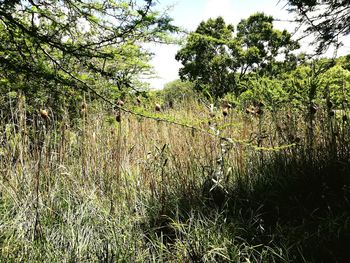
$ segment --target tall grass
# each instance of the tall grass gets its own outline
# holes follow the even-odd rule
[[[347,250],[350,239],[350,188],[349,179],[350,163],[349,124],[340,117],[327,115],[327,111],[320,109],[311,119],[307,110],[288,113],[286,109],[266,110],[259,116],[248,115],[239,109],[233,110],[226,119],[218,115],[208,126],[208,113],[206,108],[194,102],[160,114],[192,123],[201,129],[219,133],[219,137],[208,133],[124,114],[120,123],[115,121],[112,113],[90,105],[79,120],[70,120],[68,114],[57,120],[55,114],[49,111],[49,119],[45,120],[36,114],[28,115],[24,99],[20,98],[11,103],[11,116],[1,121],[0,183],[1,187],[0,210],[0,261],[9,262],[239,262],[346,262],[350,259]]]

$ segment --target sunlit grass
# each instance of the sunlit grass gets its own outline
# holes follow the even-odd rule
[[[350,240],[349,186],[350,156],[348,123],[319,112],[310,122],[306,113],[300,112],[287,116],[284,109],[266,111],[260,116],[247,115],[242,109],[233,109],[225,119],[218,108],[216,118],[209,119],[208,108],[193,102],[158,113],[147,110],[149,115],[192,125],[194,129],[138,117],[123,112],[121,122],[115,122],[112,112],[88,108],[80,120],[74,122],[67,117],[58,122],[52,114],[47,121],[38,116],[25,116],[34,120],[35,125],[28,125],[24,116],[25,105],[20,104],[14,108],[12,122],[1,124],[1,138],[0,169],[1,173],[0,226],[1,261],[52,262],[134,262],[300,262],[304,261],[329,262],[334,259],[344,263],[347,258],[345,244]]]

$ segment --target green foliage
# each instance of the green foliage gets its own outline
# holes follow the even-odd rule
[[[284,89],[287,91],[289,99],[295,107],[301,108],[300,107],[313,103],[322,106],[326,106],[327,101],[332,103],[332,108],[337,109],[349,108],[349,70],[343,67],[344,63],[344,57],[339,59],[336,63],[327,59],[323,59],[309,63],[305,63],[299,66],[294,70],[287,72],[280,77],[281,81],[283,81]]]
[[[281,31],[273,28],[273,17],[261,13],[257,13],[252,15],[247,19],[240,21],[237,27],[237,38],[240,44],[241,52],[240,50],[241,56],[236,57],[240,62],[241,72],[240,70],[241,77],[248,71],[254,71],[268,75],[273,76],[275,72],[273,72],[271,68],[276,64],[281,64],[289,62],[292,58],[290,52],[299,48],[298,42],[291,39],[291,34],[285,30]],[[280,58],[278,63],[277,58],[280,54],[284,56]]]
[[[350,82],[349,77],[350,71],[346,69],[347,63],[346,57],[342,57],[335,61],[328,59],[322,59],[310,61],[305,61],[294,69],[280,74],[276,78],[262,77],[255,74],[249,74],[244,81],[240,82],[243,92],[237,97],[238,103],[243,107],[253,104],[257,105],[260,101],[272,109],[280,107],[292,105],[293,110],[302,110],[312,105],[319,107],[328,108],[335,110],[340,109],[349,109],[349,96],[350,92],[349,87]],[[236,101],[232,93],[230,101]]]
[[[159,91],[159,95],[162,97],[163,101],[169,105],[178,104],[182,104],[190,101],[194,99],[192,98],[199,95],[194,91],[194,85],[192,82],[186,81],[176,80],[166,84],[163,90]]]
[[[308,84],[308,80],[312,70],[309,66],[303,65],[301,65],[294,70],[285,74],[283,77],[284,82],[284,86],[289,95],[290,101],[294,107],[300,108],[304,105],[306,105],[307,98]]]
[[[153,1],[147,0],[145,6],[136,6],[128,1],[33,1],[1,1],[0,62],[0,185],[0,261],[55,262],[349,262],[350,223],[349,205],[350,195],[350,124],[345,114],[349,106],[350,92],[349,56],[334,61],[325,59],[307,61],[289,53],[298,44],[290,40],[289,33],[273,30],[271,17],[258,14],[240,22],[235,36],[231,25],[226,25],[222,18],[212,19],[202,23],[189,37],[186,46],[176,55],[184,64],[181,77],[190,81],[172,81],[161,91],[144,92],[139,90],[137,75],[149,72],[150,55],[142,49],[140,43],[154,40],[165,41],[167,32],[173,30],[169,18],[150,11]],[[83,95],[79,90],[92,87],[108,98],[123,98],[126,106],[114,111],[99,103],[84,105],[84,113],[79,113],[80,103],[94,96],[91,90]],[[117,12],[119,20],[114,24],[103,16],[107,10]],[[194,89],[206,94],[213,105],[208,109]],[[48,105],[49,118],[39,117],[37,109]],[[73,8],[71,20],[64,19],[70,3],[76,3],[78,8]],[[329,116],[330,109],[341,109],[342,119]],[[253,104],[259,111],[246,113],[241,110]],[[166,107],[171,101],[179,106],[167,113]],[[79,27],[81,19],[87,21],[91,29]],[[66,114],[67,110],[80,115],[79,120]],[[162,104],[162,111],[155,111],[154,103]],[[284,61],[277,61],[276,57],[285,54]],[[232,109],[227,103],[241,106]],[[58,123],[55,114],[63,116]],[[18,3],[23,10],[14,9]],[[41,26],[36,25],[38,15]]]
[[[321,77],[322,83],[324,83],[326,89],[323,90],[323,93],[327,96],[326,92],[329,93],[329,99],[332,103],[336,109],[342,109],[350,107],[350,71],[345,69],[340,65],[335,65],[335,66],[326,71]]]
[[[252,79],[248,81],[249,88],[245,92],[241,93],[238,99],[244,106],[254,105],[258,105],[260,103],[264,103],[264,105],[271,109],[276,109],[280,107],[287,102],[289,102],[288,92],[283,88],[283,82],[278,80],[274,80],[264,77],[265,78],[260,78],[256,80]]]
[[[233,40],[233,25],[226,25],[226,24],[221,16],[216,19],[210,19],[205,22],[201,22],[196,30],[188,36],[186,44],[176,55],[176,59],[182,62],[183,66],[179,72],[181,78],[196,82],[196,88],[202,91],[206,90],[216,97],[221,96],[227,92],[233,90],[235,83],[234,72],[235,68],[227,51],[228,44]]]
[[[42,106],[54,108],[57,113],[60,107],[78,103],[83,91],[91,91],[89,97],[93,100],[95,90],[111,98],[119,96],[122,91],[126,92],[131,89],[137,89],[139,75],[148,74],[152,71],[149,63],[151,55],[142,48],[142,43],[156,41],[166,41],[167,34],[176,30],[171,24],[171,19],[165,14],[160,14],[154,9],[153,1],[131,1],[127,2],[120,0],[102,1],[45,1],[17,1],[10,4],[7,0],[0,7],[0,67],[1,71],[0,78],[9,80],[6,86],[1,85],[1,95],[8,90],[20,91],[28,98],[27,102],[34,107]]]
[[[265,15],[261,13],[257,13],[241,21],[237,27],[237,35],[233,35],[234,29],[233,25],[227,25],[221,17],[203,22],[199,25],[197,29],[188,36],[186,43],[182,49],[177,53],[176,57],[183,65],[179,72],[181,78],[190,80],[196,83],[196,88],[205,93],[209,92],[216,98],[222,96],[228,92],[232,92],[238,95],[241,91],[239,88],[239,81],[246,75],[251,72],[257,72],[263,75],[275,75],[282,70],[281,64],[286,68],[286,63],[295,60],[295,57],[289,52],[300,47],[296,41],[291,40],[291,35],[286,31],[282,32],[273,28],[273,18]],[[282,61],[277,61],[276,56],[283,54]],[[279,66],[279,70],[275,69]]]
[[[163,111],[155,113],[151,108],[159,93],[152,91],[137,112],[154,119],[141,119],[128,111],[121,111],[122,121],[117,123],[109,110],[99,104],[93,112],[90,105],[79,126],[68,125],[73,121],[68,117],[61,122],[36,118],[34,126],[26,125],[25,103],[12,100],[19,96],[10,90],[8,94],[11,115],[8,119],[0,118],[0,182],[1,186],[0,205],[0,261],[51,262],[286,262],[349,262],[350,220],[349,208],[350,192],[350,135],[349,122],[326,116],[327,110],[321,107],[310,122],[288,102],[288,90],[283,79],[273,79],[252,75],[247,82],[249,89],[238,98],[248,104],[260,99],[268,110],[258,115],[248,115],[238,107],[229,110],[226,117],[211,117],[208,125],[208,110],[192,96],[192,102],[183,104],[168,115]],[[305,80],[304,96],[307,100],[314,83],[321,83],[334,74],[343,74],[347,80],[347,72],[338,65],[331,68],[323,66],[324,61],[297,68],[293,75]],[[192,89],[192,83],[175,81],[165,91],[175,95]],[[230,102],[236,98],[232,94],[225,97]],[[321,96],[316,89],[315,99]],[[218,106],[211,113],[218,114]],[[306,132],[313,129],[312,137]],[[335,75],[335,86],[339,85]],[[126,108],[129,102],[126,95]]]

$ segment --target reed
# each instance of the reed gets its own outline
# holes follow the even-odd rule
[[[265,111],[261,114],[247,115],[241,108],[230,109],[229,115],[210,118],[208,126],[208,109],[194,101],[183,106],[158,112],[157,116],[193,125],[193,129],[152,120],[139,118],[127,113],[118,119],[104,107],[84,104],[81,120],[73,120],[67,115],[59,120],[47,108],[49,119],[36,114],[28,115],[24,98],[19,98],[11,104],[12,117],[1,120],[0,182],[1,186],[0,209],[0,261],[53,262],[240,262],[345,262],[349,259],[346,245],[350,240],[349,210],[350,186],[349,180],[350,162],[349,123],[320,108],[310,116],[309,110],[286,113],[288,107]]]

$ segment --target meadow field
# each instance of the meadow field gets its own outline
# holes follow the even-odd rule
[[[287,107],[275,111],[261,110],[260,114],[252,114],[241,108],[230,108],[227,116],[223,116],[218,104],[210,118],[209,108],[194,99],[156,113],[152,104],[137,107],[127,101],[121,108],[132,108],[133,112],[153,118],[144,118],[121,110],[119,120],[111,108],[89,105],[77,110],[81,116],[73,121],[65,117],[57,122],[54,112],[48,111],[47,118],[37,113],[27,116],[25,99],[20,96],[11,102],[11,116],[6,123],[2,120],[0,163],[1,178],[0,225],[1,262],[275,262],[345,262],[349,260],[348,245],[350,241],[349,178],[350,164],[349,123],[345,117],[329,115],[323,107],[311,114],[308,109],[293,112]]]
[[[235,1],[223,0],[179,1],[171,0],[0,0],[0,263],[123,262],[234,263],[307,263],[350,263],[350,1],[316,0]]]

